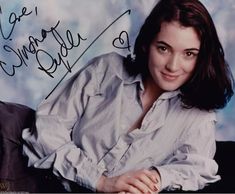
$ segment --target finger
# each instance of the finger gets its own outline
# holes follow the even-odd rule
[[[157,186],[156,187],[157,183],[153,182],[151,178],[145,174],[141,174],[139,177],[139,179],[143,184],[147,186],[148,190],[152,191],[150,192],[154,192],[158,191],[158,187]]]
[[[156,186],[158,190],[159,192],[161,188],[161,177],[159,172],[158,169],[153,169],[150,171],[154,174],[155,178],[156,176],[157,182]]]
[[[160,189],[161,185],[159,183],[155,185],[156,192],[160,192]]]
[[[137,178],[133,178],[131,179],[130,179],[128,183],[133,186],[137,189],[142,193],[150,193],[154,190],[151,191],[151,188],[147,187],[149,186]]]
[[[121,191],[123,192],[119,192],[118,194],[132,194],[129,192]]]
[[[127,193],[140,194],[142,194],[141,190],[140,190],[134,186],[131,185],[127,185],[126,192]]]
[[[158,184],[158,178],[155,173],[151,172],[153,171],[148,170],[144,169],[146,170],[143,170],[143,172],[152,182],[156,184],[157,182]]]
[[[156,178],[158,183],[161,182],[161,177],[159,172],[158,169],[155,168],[149,171],[152,173],[153,173],[153,174]]]

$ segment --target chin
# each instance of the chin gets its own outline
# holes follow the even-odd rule
[[[166,92],[172,92],[178,90],[176,89],[162,89]]]
[[[161,89],[165,91],[169,91],[168,92],[177,90],[180,86],[176,85],[178,86],[171,86],[164,84],[165,85],[160,85]]]

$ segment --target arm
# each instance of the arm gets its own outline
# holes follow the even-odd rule
[[[162,166],[156,166],[160,174],[162,181],[162,189],[171,190],[175,190],[179,189],[184,190],[198,190],[203,188],[206,184],[215,182],[221,178],[216,174],[218,169],[218,165],[213,159],[215,152],[215,125],[214,121],[203,122],[198,123],[198,129],[193,129],[188,132],[180,143],[178,148],[174,151],[173,155],[166,160]]]
[[[36,128],[34,134],[28,129],[24,129],[23,136],[26,142],[24,149],[25,154],[27,154],[29,158],[29,165],[32,165],[38,168],[53,168],[53,173],[60,177],[76,182],[80,185],[87,187],[87,188],[95,190],[96,183],[104,171],[105,170],[92,161],[83,150],[77,147],[71,139],[71,134],[74,126],[79,120],[86,106],[90,95],[93,95],[97,87],[97,82],[95,72],[95,64],[92,64],[69,80],[65,84],[55,91],[52,94],[48,99],[43,101],[39,106],[36,112]]]

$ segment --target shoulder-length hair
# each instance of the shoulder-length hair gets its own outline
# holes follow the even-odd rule
[[[224,58],[224,52],[218,37],[215,26],[211,17],[204,5],[197,0],[160,0],[145,21],[137,37],[134,48],[134,52],[135,58],[133,59],[127,56],[127,69],[132,74],[141,74],[144,76],[149,76],[148,67],[148,48],[153,40],[160,31],[161,25],[164,22],[178,21],[182,26],[194,28],[198,34],[201,42],[201,46],[197,60],[195,70],[193,75],[189,81],[179,88],[181,92],[180,96],[184,106],[188,108],[196,107],[200,109],[209,110],[223,108],[233,95],[233,90],[234,80],[231,72]]]

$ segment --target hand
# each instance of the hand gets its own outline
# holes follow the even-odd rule
[[[133,171],[125,173],[119,176],[113,177],[108,177],[102,176],[98,182],[97,185],[97,191],[100,192],[117,192],[124,193],[122,192],[133,193],[148,193],[159,192],[160,188],[159,189],[160,178],[159,174],[157,171],[153,170],[136,170],[138,171]]]

